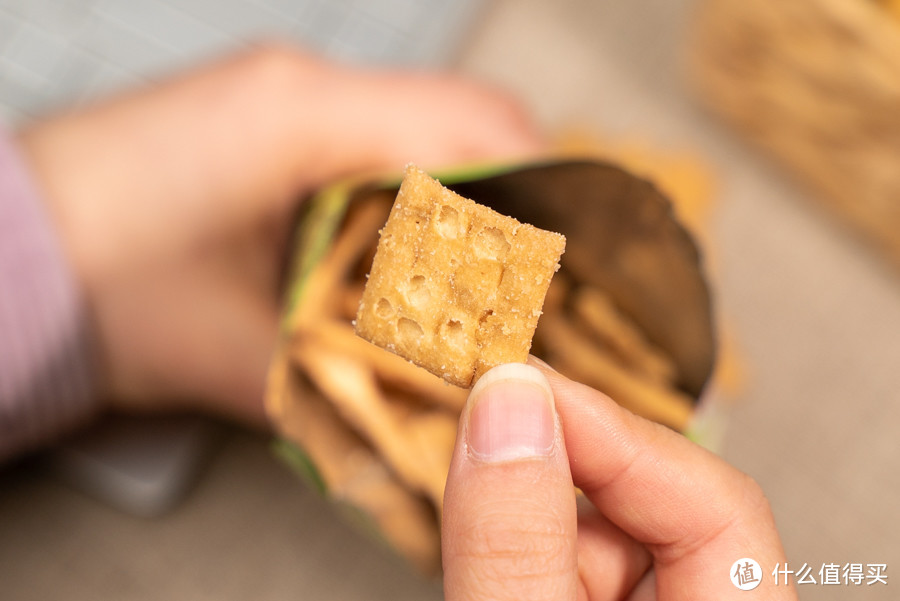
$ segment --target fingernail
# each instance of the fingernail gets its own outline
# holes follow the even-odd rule
[[[554,373],[558,373],[554,368],[543,360],[538,357],[534,355],[529,354],[527,361],[527,364],[532,365],[532,366],[545,369]]]
[[[526,364],[505,364],[489,370],[477,381],[470,394],[467,430],[467,447],[472,456],[486,462],[501,462],[548,456],[552,452],[555,439],[555,413],[550,385],[539,370]]]

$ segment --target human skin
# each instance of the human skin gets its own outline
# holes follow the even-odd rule
[[[264,425],[262,398],[265,374],[275,341],[279,307],[278,284],[288,232],[300,200],[321,186],[346,175],[378,170],[399,170],[409,161],[428,167],[489,158],[516,159],[539,151],[540,137],[517,103],[496,89],[450,75],[355,68],[326,61],[287,46],[267,44],[144,89],[130,91],[99,104],[39,121],[21,131],[17,137],[48,203],[72,265],[88,300],[99,352],[100,393],[109,405],[128,410],[152,411],[188,407]]]
[[[601,393],[563,377],[533,358],[532,365],[505,365],[490,371],[475,385],[463,414],[444,501],[443,550],[445,599],[452,601],[554,599],[660,601],[748,600],[785,601],[797,599],[793,586],[777,586],[767,571],[786,560],[769,504],[760,487],[749,477],[678,433],[630,413]],[[732,563],[749,556],[762,566],[761,584],[750,592],[737,589],[729,578]],[[575,486],[585,495],[576,502]]]
[[[541,140],[517,104],[496,90],[447,75],[361,69],[330,63],[283,46],[260,47],[142,90],[132,91],[95,106],[39,121],[18,135],[87,300],[99,352],[100,394],[109,406],[136,412],[191,407],[264,427],[262,396],[266,369],[275,342],[279,309],[278,285],[287,237],[299,200],[330,181],[363,171],[398,170],[411,161],[427,168],[485,158],[519,159],[541,151]],[[463,415],[443,512],[446,599],[493,599],[795,599],[793,588],[761,586],[750,594],[733,588],[726,571],[734,559],[750,556],[766,567],[785,560],[766,498],[751,479],[679,435],[628,413],[603,395],[542,367],[475,390]],[[581,488],[587,502],[577,509],[573,486]]]

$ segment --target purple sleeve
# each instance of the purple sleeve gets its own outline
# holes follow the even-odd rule
[[[50,217],[11,138],[0,129],[0,462],[46,443],[84,421],[97,409],[94,372],[85,305],[76,281],[70,269]]]

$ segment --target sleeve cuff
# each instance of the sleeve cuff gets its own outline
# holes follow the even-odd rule
[[[66,258],[50,217],[29,174],[24,161],[8,135],[0,129],[0,462],[48,443],[88,419],[98,408],[95,364],[86,304]]]

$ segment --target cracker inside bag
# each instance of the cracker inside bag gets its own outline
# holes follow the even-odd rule
[[[644,182],[606,164],[564,162],[443,176],[440,183],[411,167],[405,181],[372,182],[327,189],[309,204],[300,226],[281,339],[271,367],[265,407],[281,439],[277,447],[295,468],[338,505],[354,507],[380,537],[426,574],[439,572],[442,498],[460,414],[472,382],[494,363],[525,360],[530,351],[566,375],[599,389],[632,411],[682,432],[689,429],[699,391],[712,366],[711,312],[696,248],[667,210],[666,200]],[[355,329],[383,338],[375,345],[356,335]],[[397,241],[408,238],[382,253],[378,242]],[[406,358],[385,349],[393,344]],[[684,345],[685,332],[692,334],[689,346]]]

